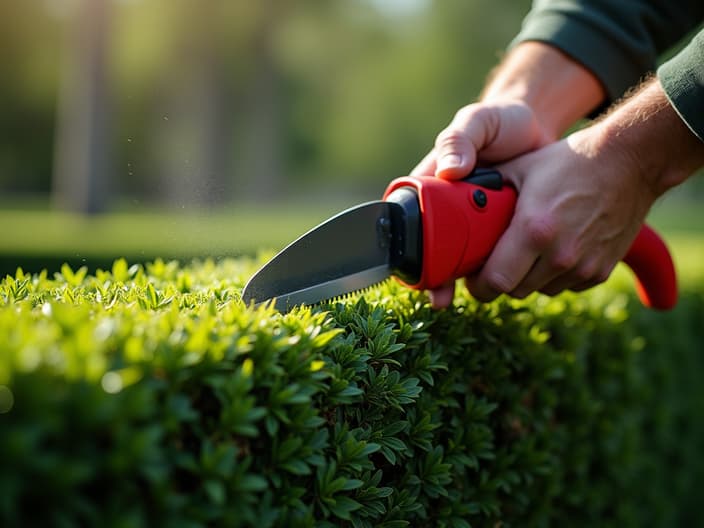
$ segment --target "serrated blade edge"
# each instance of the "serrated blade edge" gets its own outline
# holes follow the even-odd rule
[[[273,301],[277,309],[286,311],[297,305],[313,304],[369,287],[386,279],[391,275],[392,213],[402,206],[384,201],[376,201],[357,205],[338,214],[318,225],[288,245],[264,265],[252,276],[243,289],[242,299],[245,303],[257,305]]]
[[[289,293],[273,299],[274,307],[281,312],[287,312],[296,306],[316,304],[344,295],[370,287],[382,282],[391,275],[388,266],[384,265],[362,271]],[[272,300],[255,304],[256,307]]]

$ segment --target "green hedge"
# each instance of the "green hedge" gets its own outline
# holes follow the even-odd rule
[[[584,295],[497,302],[484,306],[461,294],[452,310],[431,311],[423,295],[390,282],[346,302],[281,315],[266,308],[248,309],[238,300],[243,282],[254,268],[251,261],[198,262],[186,267],[160,261],[141,267],[119,262],[93,276],[66,267],[57,275],[18,273],[0,282],[0,526],[190,526],[329,527],[691,526],[700,523],[700,485],[704,477],[704,386],[701,382],[704,294],[686,293],[673,313],[654,313],[641,308],[631,295],[606,286]]]

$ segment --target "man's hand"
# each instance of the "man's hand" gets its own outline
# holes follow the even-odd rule
[[[686,126],[669,103],[657,80],[651,80],[645,87],[599,122],[573,134],[563,140],[499,166],[498,170],[515,186],[519,194],[515,213],[511,223],[477,276],[468,278],[469,291],[479,300],[489,301],[503,293],[521,298],[537,290],[553,296],[566,289],[579,291],[603,282],[627,252],[654,200],[672,186],[679,184],[704,163],[704,145]]]
[[[494,163],[506,160],[538,148],[554,140],[541,126],[531,108],[521,101],[508,100],[473,104],[459,110],[450,125],[438,135],[435,146],[430,152],[410,173],[414,176],[436,176],[449,179],[459,179],[468,175],[478,163]],[[430,292],[432,305],[436,307],[444,307],[450,304],[454,296],[454,280],[439,289]]]
[[[497,167],[518,191],[519,197],[513,219],[478,275],[467,278],[467,286],[474,297],[482,301],[491,301],[503,292],[520,299],[535,291],[554,295],[566,289],[580,291],[605,281],[618,261],[626,254],[656,196],[654,190],[641,172],[636,161],[624,152],[605,144],[604,132],[597,125],[573,134],[566,139]]]
[[[444,178],[457,179],[467,176],[477,164],[493,164],[506,161],[555,141],[573,122],[586,114],[601,103],[605,96],[603,88],[591,73],[562,53],[548,45],[536,42],[527,42],[516,47],[506,58],[487,87],[479,103],[471,104],[458,111],[449,126],[439,134],[434,147],[410,174],[415,175],[433,175]],[[429,293],[434,307],[444,307],[451,303],[454,293],[454,281],[444,287]]]

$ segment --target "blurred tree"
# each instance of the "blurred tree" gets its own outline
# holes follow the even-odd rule
[[[276,49],[285,83],[284,102],[284,122],[286,134],[286,160],[289,171],[299,186],[321,181],[338,188],[342,185],[359,185],[360,181],[340,154],[348,148],[354,152],[360,141],[385,142],[373,127],[386,112],[386,108],[373,107],[373,94],[380,79],[375,75],[355,78],[355,73],[368,74],[358,65],[388,60],[388,44],[392,39],[390,28],[368,2],[349,3],[342,1],[327,2],[309,1],[300,6],[289,16],[276,41]],[[335,133],[336,123],[349,119],[350,133],[337,144],[332,142],[331,134]],[[360,151],[350,156],[356,160],[365,160],[366,152]],[[353,129],[358,124],[361,130]],[[361,138],[352,134],[361,134]]]
[[[111,164],[110,155],[111,136],[110,121],[111,98],[109,93],[108,64],[110,38],[109,9],[110,0],[80,0],[73,15],[72,30],[68,32],[67,52],[58,104],[58,118],[56,128],[56,147],[53,182],[53,201],[58,207],[85,213],[101,213],[108,205]]]
[[[229,199],[232,186],[228,152],[232,127],[231,106],[225,54],[226,48],[222,40],[221,13],[222,1],[213,2],[204,7],[201,1],[180,2],[176,9],[181,9],[172,46],[174,61],[161,80],[163,99],[156,107],[157,117],[153,146],[159,156],[157,169],[162,198],[168,203],[179,206],[207,206],[221,203]]]
[[[449,120],[457,109],[475,99],[487,74],[510,39],[514,35],[530,5],[529,0],[436,0],[418,0],[406,3],[367,0],[358,2],[306,2],[287,18],[276,43],[285,84],[285,122],[288,170],[301,185],[326,180],[337,187],[362,188],[378,193],[380,186],[390,178],[407,173],[428,150],[436,134]]]
[[[407,173],[431,147],[435,137],[459,108],[475,100],[487,74],[520,24],[521,17],[529,7],[529,1],[503,0],[439,0],[428,3],[426,8],[401,17],[386,9],[363,21],[366,28],[375,27],[375,32],[367,36],[366,43],[332,76],[337,109],[326,124],[327,133],[319,139],[323,147],[322,165],[325,171],[335,170],[349,178],[378,182]]]
[[[49,14],[42,3],[33,0],[20,2],[0,2],[0,96],[0,193],[36,193],[49,188],[53,151],[54,108],[59,66],[59,50],[61,23]]]
[[[71,56],[84,67],[63,72],[76,85],[62,90],[56,171],[57,195],[79,200],[77,177],[109,160],[107,146],[115,148],[115,163],[99,172],[116,176],[111,188],[133,199],[156,199],[181,206],[268,198],[294,187],[304,189],[326,182],[335,193],[367,186],[375,194],[389,178],[408,172],[457,109],[475,98],[484,78],[529,7],[529,0],[415,0],[408,4],[378,0],[269,0],[263,1],[202,0],[31,0],[0,4],[0,68],[0,75],[9,81],[0,86],[0,130],[11,130],[12,139],[0,138],[1,187],[6,188],[7,174],[13,174],[12,188],[18,189],[16,173],[45,174],[26,185],[46,191],[56,70],[56,32],[63,24],[46,16],[47,6],[81,6],[82,11],[110,8],[110,27],[74,20],[68,30],[74,37]],[[66,170],[68,152],[76,152],[77,143],[88,149],[81,170]],[[37,125],[31,134],[14,131],[26,121]],[[100,209],[100,184],[92,191],[94,209]],[[94,39],[96,46],[80,45],[80,40]],[[75,108],[89,110],[80,117]]]
[[[472,101],[529,7],[531,0],[296,0],[209,0],[25,0],[21,2],[0,2],[0,171],[0,192],[49,192],[52,171],[56,203],[86,211],[99,211],[118,197],[188,206],[269,199],[295,188],[305,192],[323,187],[339,196],[353,191],[375,196],[389,178],[409,172],[459,107]],[[702,193],[701,178],[687,187]]]
[[[270,197],[280,188],[283,174],[282,145],[286,140],[282,126],[280,98],[280,68],[271,48],[286,10],[286,1],[238,2],[215,0],[205,5],[197,0],[154,0],[147,5],[131,5],[119,23],[116,58],[120,88],[119,100],[122,132],[120,147],[126,160],[128,185],[137,190],[149,189],[158,198],[174,205],[212,205],[230,200],[235,196],[240,200]],[[151,56],[144,57],[144,47],[159,50]],[[157,175],[150,184],[143,181],[145,175]]]
[[[252,200],[266,200],[281,196],[285,188],[284,143],[284,124],[281,92],[283,81],[275,46],[280,31],[287,18],[289,4],[288,0],[260,0],[257,4],[258,8],[253,16],[251,30],[246,47],[248,51],[248,79],[243,79],[244,91],[240,104],[240,144],[236,166],[239,176],[237,188],[241,198]]]

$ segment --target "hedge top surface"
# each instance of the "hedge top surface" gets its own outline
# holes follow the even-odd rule
[[[587,295],[478,304],[462,293],[451,310],[432,311],[423,295],[388,282],[360,297],[282,315],[269,308],[248,309],[238,296],[255,263],[242,260],[206,261],[186,266],[162,261],[132,266],[119,259],[110,269],[92,274],[65,266],[57,275],[16,273],[0,282],[0,444],[0,523],[4,525],[204,526],[434,527],[626,524],[641,525],[644,519],[687,521],[688,509],[671,505],[676,492],[681,503],[702,465],[690,464],[685,474],[662,475],[660,460],[672,460],[674,443],[684,455],[703,437],[697,421],[682,422],[702,392],[683,393],[682,376],[699,366],[687,339],[702,329],[698,318],[686,316],[701,307],[701,296],[686,297],[677,313],[660,317],[632,305],[630,296],[603,289]]]

